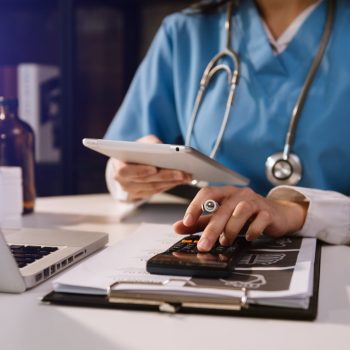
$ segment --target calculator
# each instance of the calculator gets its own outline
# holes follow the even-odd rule
[[[200,238],[200,235],[191,235],[182,239],[163,252],[154,256],[147,261],[146,269],[150,274],[171,275],[216,278],[221,278],[230,276],[236,265],[249,248],[250,244],[243,236],[238,236],[231,246],[221,246],[218,240],[211,251],[205,253],[197,251],[197,244]]]

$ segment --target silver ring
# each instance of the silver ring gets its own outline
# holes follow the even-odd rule
[[[219,207],[219,205],[215,200],[209,199],[203,203],[201,207],[203,212],[206,213],[214,213]]]

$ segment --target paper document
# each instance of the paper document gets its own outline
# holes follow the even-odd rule
[[[148,258],[166,249],[182,237],[173,232],[171,225],[163,225],[143,224],[139,226],[136,232],[131,235],[127,239],[105,249],[67,272],[57,279],[53,281],[54,290],[61,292],[105,295],[108,293],[110,285],[117,281],[154,281],[163,280],[167,276],[161,276],[151,275],[147,273],[145,268]]]
[[[152,275],[146,271],[146,261],[152,256],[165,250],[181,238],[173,232],[171,225],[142,224],[129,238],[105,250],[74,268],[53,282],[54,290],[58,292],[106,295],[113,283],[113,291],[122,291],[130,293],[169,293],[180,295],[200,296],[220,298],[234,297],[239,299],[243,287],[249,291],[248,296],[250,303],[265,305],[270,305],[303,308],[307,308],[313,289],[313,269],[316,246],[316,240],[311,238],[301,238],[297,239],[285,237],[272,242],[268,244],[256,245],[243,257],[233,273],[229,278],[221,279],[208,279],[176,276]]]

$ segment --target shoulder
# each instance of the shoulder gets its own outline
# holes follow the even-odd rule
[[[219,23],[222,13],[212,14],[209,15],[192,13],[187,10],[182,11],[174,13],[166,17],[165,18],[162,23],[162,27],[166,34],[168,36],[172,38],[186,37],[191,36],[198,34],[204,34],[210,30],[208,29],[214,30],[219,27]]]

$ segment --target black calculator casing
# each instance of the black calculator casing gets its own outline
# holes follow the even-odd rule
[[[200,236],[196,235],[192,235],[184,238],[176,243],[164,252],[154,256],[147,261],[146,268],[149,273],[153,274],[187,276],[213,278],[222,278],[230,276],[243,255],[247,252],[250,244],[244,237],[239,236],[230,247],[222,246],[217,242],[211,251],[207,253],[199,253],[196,246]]]

